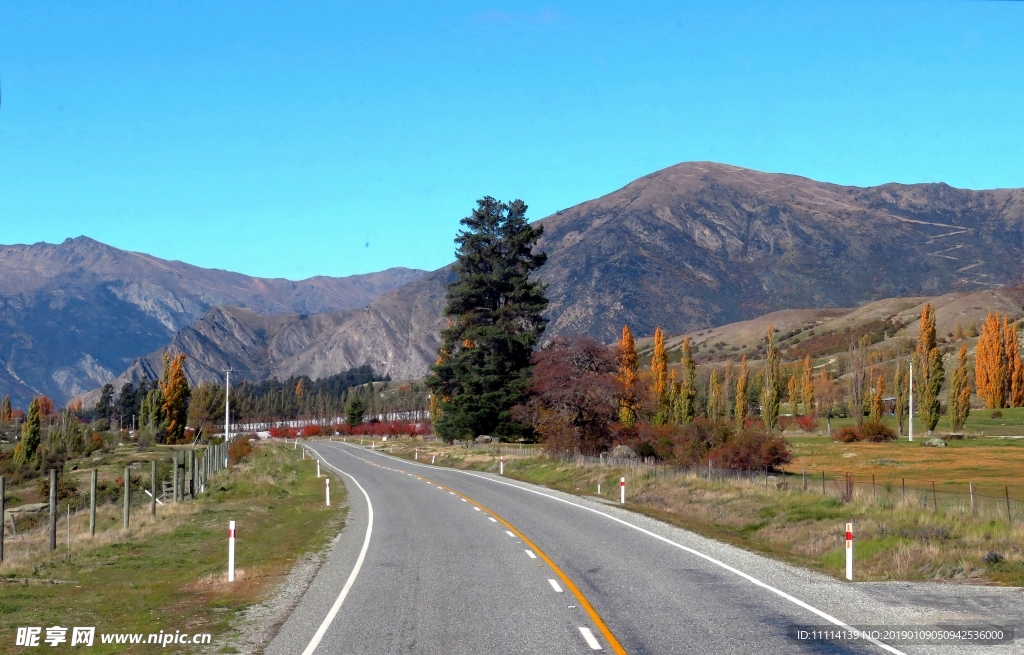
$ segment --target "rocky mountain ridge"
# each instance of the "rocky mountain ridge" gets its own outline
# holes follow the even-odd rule
[[[258,278],[220,270],[208,269],[114,248],[84,236],[60,244],[0,245],[0,395],[11,394],[16,403],[23,406],[33,395],[46,394],[60,403],[70,397],[105,383],[137,358],[165,346],[182,329],[199,320],[210,307],[225,305],[242,306],[260,314],[302,313],[313,314],[348,310],[364,306],[384,293],[418,278],[424,271],[399,268],[376,273],[339,278],[321,276],[299,281]]]

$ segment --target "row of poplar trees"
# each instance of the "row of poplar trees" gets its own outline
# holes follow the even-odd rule
[[[628,325],[623,327],[621,338],[617,346],[618,378],[624,390],[620,403],[620,422],[630,427],[640,420],[645,398],[650,398],[654,408],[651,422],[657,425],[670,424],[682,425],[693,421],[697,415],[696,365],[690,338],[686,336],[681,345],[681,356],[679,369],[669,369],[663,331],[659,326],[655,332],[649,381],[640,379],[634,338]],[[774,341],[774,325],[770,325],[765,336],[767,354],[764,367],[758,374],[762,376],[760,398],[761,416],[767,429],[774,430],[778,425],[779,411],[783,393],[787,393],[796,414],[802,406],[805,413],[812,414],[816,406],[812,363],[809,356],[805,358],[799,377],[792,372],[786,385],[780,371],[780,355]],[[711,370],[706,389],[705,416],[713,422],[733,419],[741,430],[750,414],[748,391],[752,380],[745,354],[736,373],[729,362],[720,375],[718,368]]]

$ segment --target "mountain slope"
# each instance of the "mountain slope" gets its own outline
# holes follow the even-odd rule
[[[139,356],[165,346],[179,330],[198,320],[211,306],[226,305],[241,306],[261,314],[337,312],[364,306],[378,296],[417,278],[424,272],[401,268],[343,278],[316,277],[300,281],[257,278],[219,270],[212,270],[113,248],[82,236],[57,245],[47,244],[0,246],[0,395],[10,394],[22,407],[32,395],[44,393],[59,402],[108,380]]]
[[[608,343],[617,337],[624,323],[632,325],[635,334],[650,335],[658,325],[675,334],[749,319],[782,309],[852,307],[883,298],[994,288],[1018,283],[1024,276],[1024,190],[968,191],[941,184],[887,185],[869,188],[838,186],[789,175],[769,174],[718,164],[700,162],[677,165],[640,179],[615,192],[546,217],[540,247],[550,255],[539,276],[548,283],[550,325],[547,334],[589,334]],[[345,351],[351,364],[369,364],[403,378],[423,375],[435,356],[448,269],[441,269],[379,298],[349,316],[328,339],[317,342],[301,361],[318,361],[329,352]],[[415,333],[403,331],[405,325],[415,326]]]
[[[637,335],[650,335],[658,325],[675,335],[758,317],[773,311],[797,308],[820,309],[854,307],[884,298],[933,295],[1017,285],[1024,277],[1024,189],[969,191],[942,184],[889,185],[867,188],[833,185],[790,175],[764,173],[720,164],[697,162],[677,165],[638,179],[617,191],[546,217],[540,247],[550,255],[539,276],[549,284],[549,335],[586,333],[610,343],[627,322]],[[381,296],[362,308],[346,312],[334,326],[280,368],[282,374],[326,375],[367,363],[396,378],[420,377],[435,359],[449,268],[443,268]]]

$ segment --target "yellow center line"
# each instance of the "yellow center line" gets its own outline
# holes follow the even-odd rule
[[[579,604],[585,611],[608,643],[612,651],[618,655],[627,655],[625,650],[600,616],[580,590],[573,582],[542,550],[515,527],[500,516],[477,501],[453,489],[447,487],[437,482],[417,475],[421,479],[431,482],[449,491],[478,506],[484,511],[506,527],[532,549],[534,553],[546,563],[557,575],[578,600]]]

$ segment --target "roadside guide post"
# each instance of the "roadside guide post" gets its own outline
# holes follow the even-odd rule
[[[235,521],[231,520],[229,523],[229,536],[228,559],[228,581],[232,583],[235,579],[235,537],[236,533],[235,526]]]
[[[504,475],[504,460],[503,455],[500,459],[500,475]]]
[[[846,525],[846,579],[853,581],[853,523],[849,521]]]
[[[330,508],[330,479],[325,477],[326,487],[326,506]]]
[[[625,488],[626,484],[625,477],[620,477],[620,504],[624,504],[625,500],[625,495],[626,491]]]

